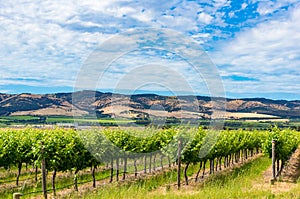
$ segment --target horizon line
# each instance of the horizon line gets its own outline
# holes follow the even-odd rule
[[[9,95],[20,95],[24,94],[37,95],[45,95],[64,94],[62,93],[70,94],[78,92],[97,92],[105,94],[116,94],[129,96],[144,95],[153,95],[165,97],[172,97],[176,96],[183,97],[191,96],[196,97],[218,98],[221,98],[229,100],[237,100],[256,99],[262,99],[276,101],[300,101],[300,99],[286,99],[280,98],[282,99],[277,99],[265,97],[258,97],[260,96],[252,97],[228,97],[226,96],[222,97],[210,96],[203,94],[188,94],[172,95],[160,94],[158,93],[162,93],[165,91],[145,91],[142,93],[134,93],[132,94],[117,92],[116,93],[109,90],[103,90],[105,91],[98,90],[94,90],[84,89],[82,90],[64,91],[52,92],[46,93],[48,92],[43,93],[29,92],[24,92],[8,93],[0,92],[0,94]]]

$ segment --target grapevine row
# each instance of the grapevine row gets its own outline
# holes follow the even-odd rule
[[[221,165],[227,167],[243,158],[247,159],[248,156],[258,152],[262,149],[265,153],[270,155],[271,151],[271,140],[276,139],[276,159],[282,162],[282,167],[293,151],[297,148],[300,141],[299,132],[287,129],[282,131],[276,127],[269,131],[250,131],[240,130],[230,131],[226,130],[220,132],[204,130],[201,128],[180,128],[161,129],[133,130],[111,129],[78,131],[71,129],[64,129],[60,128],[52,129],[0,129],[0,167],[9,168],[17,165],[18,171],[16,182],[17,186],[23,164],[34,165],[36,168],[40,166],[42,158],[46,160],[46,170],[52,171],[52,188],[55,195],[55,180],[57,172],[73,171],[74,175],[74,181],[75,189],[78,189],[76,176],[79,171],[88,168],[92,168],[92,174],[94,181],[93,186],[95,186],[95,168],[102,163],[106,162],[111,164],[111,173],[110,182],[112,182],[114,173],[114,164],[117,178],[119,178],[119,160],[124,161],[123,176],[124,180],[127,172],[127,163],[129,159],[133,161],[135,168],[135,177],[138,171],[136,164],[137,159],[143,157],[145,161],[144,166],[144,172],[146,172],[147,158],[151,171],[151,163],[156,160],[156,155],[169,158],[169,164],[177,160],[178,139],[183,143],[181,155],[182,162],[185,163],[185,174],[186,184],[188,184],[186,172],[190,164],[199,164],[199,171],[196,178],[197,181],[201,167],[205,170],[206,161],[210,163],[210,173],[213,173],[216,169],[221,169]]]

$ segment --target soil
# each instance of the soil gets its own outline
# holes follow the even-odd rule
[[[276,181],[273,185],[271,184],[272,174],[272,164],[263,174],[263,180],[262,180],[258,182],[257,181],[253,183],[253,189],[267,190],[271,191],[272,194],[278,194],[284,192],[289,192],[289,191],[297,186],[297,184],[288,182]]]
[[[290,158],[285,167],[282,173],[282,181],[289,182],[297,182],[299,178],[300,174],[300,146],[293,154]]]
[[[272,166],[269,167],[263,174],[263,180],[260,182],[256,182],[253,184],[253,188],[256,188],[266,190],[270,190],[273,194],[277,194],[285,192],[289,192],[289,191],[297,186],[296,182],[298,181],[300,174],[300,146],[293,154],[290,158],[283,170],[281,175],[277,181],[272,185],[271,185],[270,181],[272,178]]]

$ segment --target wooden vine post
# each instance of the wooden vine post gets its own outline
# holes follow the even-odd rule
[[[47,199],[47,194],[46,179],[46,162],[44,156],[45,149],[44,148],[44,144],[45,143],[41,142],[41,147],[42,147],[41,151],[42,161],[41,165],[42,173],[42,188],[43,194],[45,199]]]
[[[274,183],[276,180],[276,166],[275,164],[276,160],[275,156],[276,158],[275,149],[276,141],[274,140],[272,140],[272,179],[270,180],[271,184],[275,184]]]
[[[179,138],[178,145],[178,155],[177,153],[178,161],[178,166],[177,177],[177,181],[178,191],[180,188],[180,182],[181,184],[180,180],[181,166],[181,141]]]

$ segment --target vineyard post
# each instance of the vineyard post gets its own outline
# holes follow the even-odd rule
[[[177,153],[178,161],[178,166],[177,181],[178,191],[180,188],[180,179],[181,165],[181,141],[179,138],[178,143],[178,155]]]
[[[275,160],[276,162],[275,156],[276,158],[275,154],[276,156],[275,151],[275,141],[273,138],[272,143],[272,175],[271,184],[275,184],[274,183],[276,179],[276,171]]]
[[[42,189],[44,196],[45,199],[47,199],[47,195],[46,180],[46,165],[44,155],[44,151],[45,151],[44,147],[44,143],[42,142],[41,142],[41,148],[42,146],[41,150],[42,162],[41,166],[42,172]]]

